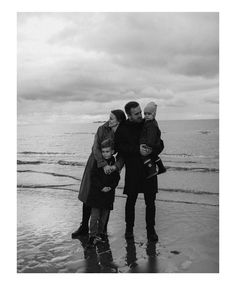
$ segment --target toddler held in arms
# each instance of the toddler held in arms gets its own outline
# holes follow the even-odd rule
[[[145,106],[144,111],[144,118],[145,120],[142,132],[140,138],[140,145],[144,148],[148,149],[152,149],[151,154],[142,157],[145,168],[146,176],[147,179],[159,174],[166,172],[166,169],[163,164],[162,161],[158,155],[160,154],[164,147],[163,141],[161,139],[161,132],[159,128],[158,124],[155,118],[157,105],[152,101]]]

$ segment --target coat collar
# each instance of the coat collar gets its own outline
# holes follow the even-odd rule
[[[109,128],[109,121],[108,121],[103,124],[103,125],[105,128]]]
[[[141,120],[143,121],[139,123],[133,122],[128,119],[127,118],[126,123],[128,126],[132,126],[133,128],[133,126],[138,127],[143,125],[144,123],[144,119]]]

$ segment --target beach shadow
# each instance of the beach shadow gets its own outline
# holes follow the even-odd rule
[[[87,246],[88,236],[86,237],[82,236],[84,237],[80,237],[76,238],[81,242],[82,248],[83,246],[85,264],[83,273],[116,273],[118,272],[118,268],[116,264],[114,263],[111,249],[110,248],[109,239],[105,242],[101,242],[96,244],[96,246],[92,248],[88,248]]]

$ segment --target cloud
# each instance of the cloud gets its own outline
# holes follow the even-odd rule
[[[206,103],[218,105],[219,103],[219,94],[218,90],[212,92],[211,90],[210,92],[205,94],[204,96],[204,100]]]
[[[158,89],[148,86],[150,87],[146,87],[140,91],[140,95],[144,97],[158,99],[160,100],[161,99],[167,100],[172,99],[174,98],[174,94],[171,90],[167,89]]]
[[[218,55],[214,55],[210,56],[181,56],[183,57],[178,56],[178,58],[175,58],[172,63],[168,65],[170,71],[175,73],[184,75],[189,76],[200,76],[210,78],[217,76],[219,71],[219,60]]]
[[[218,17],[218,13],[103,13],[93,23],[91,20],[91,14],[87,14],[88,19],[78,17],[78,21],[72,22],[70,26],[52,38],[51,41],[62,45],[76,47],[81,47],[88,51],[92,50],[109,54],[114,61],[124,66],[128,65],[136,68],[143,67],[155,67],[159,66],[163,67],[167,65],[170,71],[173,59],[189,56],[185,59],[186,65],[190,64],[202,58],[208,63],[208,58],[216,60],[219,54],[218,49],[219,36]],[[210,68],[210,74],[207,73],[208,66],[203,67],[199,66],[199,71],[196,71],[196,75],[213,76],[218,74],[218,67]],[[86,31],[79,23],[90,25]],[[189,74],[188,70],[183,70],[183,74]],[[194,74],[193,70],[189,73]]]
[[[41,114],[50,114],[42,104],[49,104],[56,113],[62,105],[67,109],[68,117],[75,114],[73,106],[85,109],[85,103],[92,104],[92,110],[84,113],[92,116],[99,112],[99,104],[103,103],[104,109],[108,110],[113,103],[120,105],[131,99],[144,100],[157,100],[160,105],[172,107],[178,106],[183,108],[202,91],[212,94],[216,92],[218,87],[219,26],[218,13],[18,13],[18,34],[17,95],[19,100],[24,100],[25,109],[29,109],[40,105],[37,110],[41,110]],[[27,116],[27,111],[19,106],[19,114]],[[207,101],[202,98],[203,104]]]

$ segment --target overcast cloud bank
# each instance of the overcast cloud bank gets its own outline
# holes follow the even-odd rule
[[[142,105],[151,100],[155,100],[158,105],[158,119],[177,119],[218,118],[219,96],[219,13],[18,13],[18,119],[18,123],[59,122],[82,122],[93,121],[97,119],[106,119],[111,109],[124,107],[125,103],[130,100],[138,100]]]

